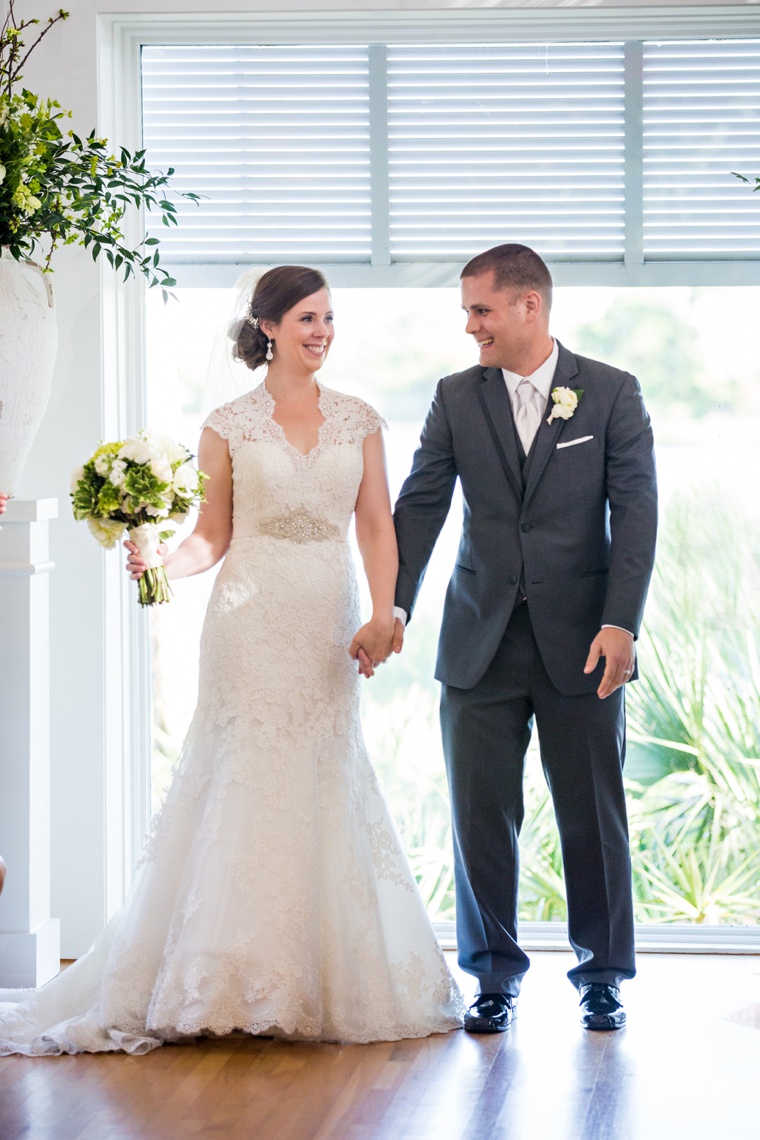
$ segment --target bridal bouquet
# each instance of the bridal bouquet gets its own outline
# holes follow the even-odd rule
[[[91,532],[104,548],[113,548],[125,532],[138,549],[148,568],[138,582],[140,605],[151,605],[169,601],[170,589],[158,545],[174,531],[159,528],[163,522],[182,522],[190,507],[203,501],[203,487],[207,476],[192,465],[193,456],[187,449],[163,435],[142,430],[134,437],[111,443],[101,443],[84,465],[73,472],[71,497],[76,520],[86,519]]]

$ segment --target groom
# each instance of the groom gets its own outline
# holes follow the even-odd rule
[[[463,530],[444,609],[435,676],[442,682],[441,725],[452,805],[459,965],[477,978],[479,994],[464,1021],[472,1033],[507,1030],[529,960],[517,943],[518,837],[523,819],[522,771],[534,717],[560,835],[567,893],[569,936],[578,961],[568,975],[579,991],[583,1025],[589,1029],[618,1029],[626,1022],[618,985],[635,974],[630,861],[622,771],[625,752],[624,684],[637,676],[634,648],[653,564],[656,527],[656,484],[651,425],[635,377],[610,366],[572,354],[549,335],[552,278],[542,259],[526,246],[507,243],[474,257],[461,273],[462,305],[481,356],[479,365],[440,380],[413,463],[394,510],[400,560],[396,605],[409,619],[458,477],[464,500]],[[397,650],[404,635],[397,621]]]

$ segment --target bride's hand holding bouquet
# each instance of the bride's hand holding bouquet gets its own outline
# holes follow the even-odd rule
[[[151,605],[170,601],[170,590],[162,559],[167,549],[163,541],[173,533],[165,524],[182,522],[191,507],[203,501],[206,476],[192,464],[193,456],[186,448],[163,435],[142,430],[135,437],[100,445],[82,467],[76,469],[72,477],[72,500],[74,516],[79,520],[86,519],[95,539],[106,548],[113,548],[127,531],[130,576],[138,581],[140,605]]]
[[[165,575],[164,559],[169,551],[166,541],[160,541],[154,549],[143,551],[132,539],[126,539],[123,543],[124,548],[128,551],[127,564],[127,569],[130,579],[139,583],[149,572],[160,567],[164,570]],[[170,592],[172,587],[168,587]]]

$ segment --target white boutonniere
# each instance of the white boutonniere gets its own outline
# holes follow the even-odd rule
[[[574,415],[581,397],[583,396],[583,390],[564,387],[555,387],[550,394],[554,404],[546,423],[550,424],[556,419],[568,420]]]

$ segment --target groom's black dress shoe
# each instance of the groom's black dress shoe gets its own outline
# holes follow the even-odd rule
[[[511,995],[499,993],[485,993],[478,996],[464,1017],[464,1030],[475,1033],[492,1033],[503,1032],[509,1028],[515,1011],[516,999]]]
[[[591,983],[580,987],[580,1004],[583,1011],[581,1021],[584,1027],[591,1030],[614,1030],[622,1028],[626,1022],[626,1014],[620,1001],[618,988],[609,984]]]

